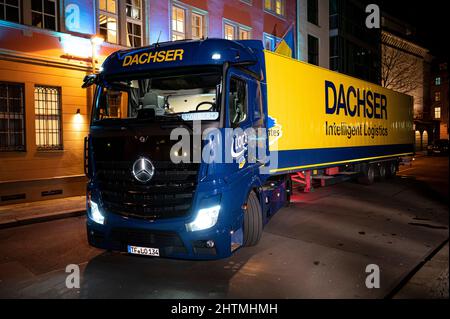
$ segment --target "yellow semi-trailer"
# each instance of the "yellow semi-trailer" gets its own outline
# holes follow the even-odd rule
[[[279,174],[320,169],[345,165],[363,163],[368,164],[356,166],[364,175],[370,173],[364,180],[372,183],[374,175],[394,174],[398,159],[414,154],[413,101],[412,97],[389,90],[380,86],[270,52],[264,51],[267,88],[267,103],[269,118],[269,130],[270,152],[277,152],[278,166],[270,168],[272,173]],[[371,168],[370,163],[377,164]]]

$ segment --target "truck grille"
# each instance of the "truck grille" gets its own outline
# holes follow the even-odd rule
[[[96,161],[96,177],[102,197],[103,204],[107,210],[125,216],[149,219],[165,219],[185,216],[190,210],[197,183],[197,179],[199,164],[175,164],[171,162],[152,162],[155,168],[155,172],[153,178],[149,182],[144,184],[136,181],[132,175],[132,162],[112,162]]]

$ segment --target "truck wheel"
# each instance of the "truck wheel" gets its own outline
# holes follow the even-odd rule
[[[375,177],[375,170],[373,165],[364,165],[360,173],[360,177],[358,178],[358,182],[365,185],[370,185],[374,183]]]
[[[378,170],[379,168],[378,174],[379,172],[379,179],[380,181],[384,181],[386,179],[387,173],[386,165],[383,163],[379,165]]]
[[[397,166],[395,162],[390,162],[387,166],[387,177],[392,178],[396,176],[397,172]]]
[[[244,214],[244,219],[243,232],[244,234],[243,245],[248,247],[251,246],[255,246],[259,242],[262,235],[263,228],[262,217],[262,211],[260,203],[258,198],[256,194],[252,191],[249,195],[247,202],[247,208]]]

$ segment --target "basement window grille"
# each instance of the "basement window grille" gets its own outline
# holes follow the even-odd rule
[[[20,193],[22,194],[6,195],[0,197],[0,202],[14,201],[18,200],[22,200],[26,199],[26,194],[24,193]]]
[[[61,117],[61,97],[60,88],[55,87],[37,86],[35,88],[35,111],[36,145],[39,150],[62,150],[63,148],[62,140]]]
[[[17,151],[25,151],[25,124],[24,101],[24,85],[20,84],[0,82],[0,152]]]

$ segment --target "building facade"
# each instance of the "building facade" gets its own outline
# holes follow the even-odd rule
[[[382,31],[381,84],[385,87],[412,96],[414,100],[414,119],[416,151],[424,151],[428,145],[434,140],[438,129],[438,122],[435,120],[431,104],[430,92],[431,74],[431,63],[433,58],[428,49],[425,48],[417,43],[414,28],[406,23],[384,13],[382,21]]]
[[[329,69],[329,0],[298,0],[297,3],[298,10],[297,11],[297,44],[297,55],[300,60]]]
[[[438,59],[432,62],[431,77],[431,113],[434,120],[439,122],[439,129],[436,130],[435,139],[449,139],[449,97],[450,99],[449,90],[450,85],[449,82],[449,77],[448,62]]]
[[[34,1],[0,1],[0,199],[0,205],[75,195],[80,195],[84,192],[86,180],[83,169],[83,156],[84,138],[87,134],[92,94],[92,90],[85,90],[80,87],[84,76],[94,71],[104,57],[121,47],[112,43],[96,44],[91,41],[92,35],[103,33],[102,15],[94,16],[94,1]],[[85,5],[89,9],[83,12]]]
[[[272,50],[291,26],[297,30],[297,0],[184,0],[29,0],[0,0],[0,205],[79,195],[84,194],[86,181],[83,164],[84,137],[88,134],[93,91],[80,88],[84,76],[98,70],[103,60],[114,51],[125,48],[141,46],[163,41],[212,37],[232,39],[258,39],[263,41],[266,48]],[[319,63],[325,59],[320,56]]]
[[[330,69],[342,73],[374,83],[380,84],[381,64],[381,33],[380,29],[374,28],[370,29],[366,27],[366,22],[367,14],[365,11],[367,5],[373,3],[377,2],[373,0],[329,0],[330,56]]]
[[[296,0],[232,0],[228,1],[214,0],[206,0],[164,1],[150,0],[149,5],[149,11],[147,20],[149,32],[148,43],[187,39],[216,38],[224,38],[232,40],[243,39],[256,39],[263,40],[266,48],[271,49],[275,48],[279,40],[288,30],[291,25],[296,26]]]

